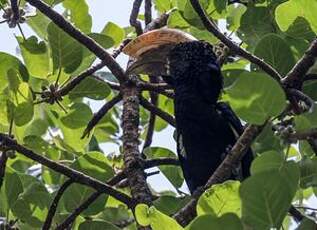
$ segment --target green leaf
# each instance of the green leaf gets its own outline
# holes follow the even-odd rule
[[[241,201],[239,195],[239,190],[240,182],[236,181],[226,181],[225,183],[212,186],[211,188],[205,191],[199,199],[196,207],[198,215],[211,214],[211,215],[220,217],[224,214],[229,213],[233,213],[237,215],[237,216],[241,216]]]
[[[56,70],[63,68],[66,73],[72,73],[78,68],[82,61],[83,55],[83,50],[82,46],[78,42],[68,35],[54,24],[55,23],[50,23],[47,28],[48,38],[49,43],[52,51],[51,53],[53,60],[53,69]]]
[[[240,27],[240,23],[242,15],[246,12],[247,9],[248,8],[241,4],[240,4],[237,6],[231,5],[226,8],[228,8],[227,19],[227,26],[228,30],[232,31],[236,31]]]
[[[32,120],[34,114],[34,110],[32,94],[27,83],[23,82],[19,85],[17,95],[17,105],[14,111],[14,121],[17,126],[22,126],[26,124],[30,121]]]
[[[317,1],[305,0],[291,0],[279,5],[276,9],[275,12],[276,21],[282,31],[286,31],[289,27],[295,20],[298,17],[302,17],[306,19],[310,24],[311,27],[316,34],[317,30],[317,20],[315,16],[315,12],[317,11]]]
[[[176,166],[161,165],[163,166],[159,166],[160,171],[164,174],[171,183],[177,188],[181,187],[184,181],[180,167]],[[167,157],[176,158],[176,154],[171,151],[168,149],[160,147],[151,147],[146,150],[145,154],[147,155],[149,159],[153,159],[161,157]]]
[[[240,118],[245,121],[254,124],[263,124],[265,120],[269,118],[280,114],[284,109],[286,105],[286,99],[285,94],[283,90],[278,83],[266,74],[258,73],[245,73],[236,81],[234,85],[226,90],[227,94],[224,95],[224,99],[229,101],[231,105]]]
[[[71,166],[72,168],[101,181],[106,181],[114,175],[114,172],[107,159],[102,153],[96,152],[90,152],[78,158]],[[76,184],[72,184],[63,195],[63,202],[67,211],[71,212],[75,208],[81,203],[87,199],[94,191],[94,190],[86,186]],[[107,195],[101,195],[98,199],[91,204],[83,213],[83,215],[94,215],[102,211],[105,207],[108,197]]]
[[[308,129],[315,128],[317,128],[317,111],[316,106],[315,108],[312,112],[308,112],[295,117],[295,123],[297,132],[298,131],[304,131]]]
[[[255,48],[254,54],[270,64],[282,75],[286,75],[288,73],[295,63],[295,59],[289,46],[281,37],[275,34],[268,34],[262,38],[258,43]],[[251,68],[255,70],[259,69],[256,65],[252,64],[251,63]]]
[[[69,0],[63,0],[63,5],[70,13],[69,12],[70,19],[75,25],[78,28],[83,32],[88,34],[91,30],[92,24],[92,18],[90,14],[89,13],[89,8],[85,0],[75,0],[77,1]]]
[[[243,226],[240,219],[234,214],[230,213],[227,213],[218,218],[212,215],[205,215],[199,216],[192,221],[192,222],[187,229],[190,230],[201,230],[210,229],[225,230],[230,229],[239,230],[243,230]]]
[[[316,92],[317,85],[317,81],[315,80],[313,81],[305,81],[303,85],[303,92],[309,96],[315,101],[317,101],[317,90]]]
[[[155,7],[160,13],[164,13],[170,10],[172,6],[170,0],[156,0],[154,1]]]
[[[306,217],[307,218],[305,218],[301,221],[299,225],[296,229],[297,230],[301,230],[316,229],[317,227],[317,225],[315,221]]]
[[[75,103],[70,107],[70,111],[67,114],[67,115],[61,118],[61,122],[66,126],[69,128],[76,129],[82,127],[86,127],[87,124],[92,117],[92,112],[89,106],[83,103]]]
[[[47,120],[41,119],[36,119],[32,121],[32,122],[28,127],[27,125],[25,132],[25,136],[32,135],[41,136],[45,134],[47,130],[48,126],[48,124]]]
[[[47,190],[44,185],[40,181],[33,177],[25,174],[21,174],[20,176],[23,184],[24,190],[23,194],[20,195],[17,200],[12,209],[12,211],[17,218],[22,219],[20,220],[27,223],[33,227],[41,227],[46,217],[47,212],[49,207],[51,198]]]
[[[269,9],[266,7],[254,7],[250,6],[252,7],[247,7],[247,8],[246,12],[242,15],[240,22],[240,27],[238,31],[237,31],[239,38],[247,44],[250,48],[254,47],[261,38],[265,35],[269,33],[273,33],[275,32],[274,23],[274,19],[271,14]]]
[[[171,13],[168,19],[168,20],[167,24],[169,28],[176,28],[185,29],[189,27],[190,27],[190,25],[183,17],[180,12],[176,10]]]
[[[28,18],[27,23],[40,38],[43,39],[47,38],[47,26],[49,25],[50,21],[45,15],[38,10],[36,10],[36,16]]]
[[[227,1],[219,0],[213,0],[215,8],[218,13],[220,13],[226,9],[227,5]]]
[[[7,199],[5,199],[10,209],[13,206],[18,198],[19,195],[23,192],[23,188],[22,183],[18,174],[16,173],[10,172],[6,172],[4,186],[4,191],[6,198]]]
[[[95,220],[94,221],[90,220],[86,220],[86,221],[80,224],[78,230],[90,230],[97,229],[114,230],[119,230],[121,229],[112,224],[108,222]]]
[[[70,99],[73,100],[77,98],[83,97],[87,97],[91,99],[98,100],[102,100],[106,98],[111,92],[111,90],[109,86],[105,83],[101,81],[91,77],[87,77],[77,85],[69,94]]]
[[[0,52],[0,93],[8,84],[6,78],[8,70],[13,69],[19,72],[20,76],[22,77],[23,81],[27,81],[29,77],[27,70],[20,60],[17,58],[11,55],[6,53]]]
[[[284,156],[281,154],[275,151],[267,151],[256,157],[252,163],[251,169],[250,170],[252,175],[263,172],[275,170],[279,170],[284,161]]]
[[[286,32],[287,35],[297,39],[305,39],[311,41],[316,37],[315,33],[313,32],[309,23],[305,18],[301,17],[297,17],[293,23],[291,24]]]
[[[190,196],[182,197],[177,197],[170,195],[161,195],[160,197],[153,202],[154,206],[160,211],[166,214],[167,215],[172,215],[186,205],[190,198]]]
[[[138,204],[135,209],[135,216],[138,223],[142,226],[146,226],[150,225],[151,222],[149,214],[149,207],[145,204]]]
[[[308,157],[305,157],[299,162],[301,175],[300,182],[301,188],[306,188],[313,187],[317,185],[317,159],[316,157],[312,158],[312,159]]]
[[[136,207],[135,212],[136,218],[138,223],[143,226],[147,226],[150,224],[152,229],[155,230],[171,230],[169,229],[178,230],[182,230],[183,228],[172,218],[164,214],[159,211],[154,207],[148,207],[147,205],[143,204],[138,204]]]
[[[106,35],[112,38],[115,42],[115,46],[121,45],[120,44],[125,37],[125,33],[124,29],[123,29],[119,26],[112,22],[108,22],[104,28],[101,33],[102,34]]]
[[[50,71],[50,63],[49,56],[45,42],[43,41],[38,42],[38,39],[34,36],[32,36],[25,40],[21,37],[16,37],[19,43],[19,44],[24,61],[27,67],[30,74],[34,77],[36,77],[42,79],[46,79]]]
[[[287,213],[297,189],[299,181],[299,166],[293,162],[287,162],[280,160],[275,156],[276,152],[268,152],[263,154],[254,161],[251,169],[253,174],[242,183],[240,187],[240,194],[242,201],[242,218],[247,225],[257,229],[279,228],[281,225]],[[279,161],[279,165],[271,162],[272,160]]]
[[[112,47],[113,45],[114,47],[115,42],[113,38],[107,35],[96,33],[90,33],[89,36],[90,37],[100,44],[103,48],[107,49]]]

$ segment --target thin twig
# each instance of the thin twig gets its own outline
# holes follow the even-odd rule
[[[134,27],[136,31],[137,35],[141,35],[143,32],[142,26],[140,21],[137,19],[139,14],[140,9],[142,2],[142,0],[134,0],[134,1],[132,9],[130,16],[130,25]]]
[[[147,131],[143,147],[143,148],[141,153],[143,158],[147,157],[144,154],[144,149],[148,147],[152,144],[152,140],[154,132],[156,117],[156,115],[155,114],[151,112],[150,115],[149,123],[148,124]],[[158,96],[156,92],[151,91],[150,94],[150,99],[152,104],[157,107],[158,101]],[[158,83],[158,78],[155,76],[150,76],[150,82],[153,83]]]
[[[83,80],[105,66],[105,64],[104,62],[100,62],[100,63],[96,65],[91,67],[79,74],[79,75],[75,77],[63,87],[57,91],[59,96],[64,96],[66,95],[78,85]]]
[[[56,163],[56,162],[36,153],[31,150],[26,148],[18,143],[7,135],[0,132],[0,144],[11,150],[14,150],[27,157],[49,168],[70,178],[76,183],[82,184],[93,188],[100,192],[108,194],[112,196],[125,204],[130,207],[133,207],[135,203],[130,197],[123,193],[98,180],[97,180],[78,171],[70,168],[62,164]]]
[[[47,215],[46,218],[46,219],[43,225],[42,230],[49,230],[51,227],[52,221],[56,212],[58,204],[63,194],[67,189],[73,182],[71,179],[68,179],[60,188],[56,194],[53,201],[52,202]]]
[[[175,127],[176,125],[175,118],[166,112],[155,106],[151,103],[147,101],[144,97],[141,97],[140,100],[140,104],[146,109],[151,112],[155,114],[167,122],[171,125]]]
[[[107,53],[107,51],[91,38],[87,36],[80,31],[76,28],[61,15],[55,11],[47,4],[39,0],[25,0],[35,7],[45,15],[51,19],[56,25],[72,37],[80,43],[87,48],[105,63],[105,64],[121,83],[127,79],[124,71],[111,55]]]
[[[89,136],[89,135],[91,131],[106,114],[109,110],[113,108],[116,104],[122,100],[122,98],[121,94],[118,94],[109,101],[103,105],[101,109],[96,113],[95,113],[93,117],[88,123],[86,129],[85,129],[81,138],[83,139],[84,137]]]

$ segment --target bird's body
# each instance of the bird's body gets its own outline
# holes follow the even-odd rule
[[[124,48],[124,52],[136,60],[128,67],[127,74],[134,74],[145,73],[151,75],[162,75],[165,81],[173,86],[175,93],[175,101],[174,99],[177,137],[177,150],[184,176],[190,191],[193,193],[199,186],[204,186],[208,179],[222,162],[229,149],[234,145],[239,135],[244,131],[240,121],[231,109],[229,105],[218,101],[220,95],[223,87],[223,79],[219,65],[217,63],[216,57],[210,44],[202,41],[198,41],[191,36],[181,31],[172,29],[161,29],[146,33],[138,37]],[[249,176],[250,165],[253,158],[251,148],[241,160],[240,167],[236,167],[232,172],[231,179],[237,178],[241,179]]]
[[[204,186],[208,179],[221,163],[229,149],[235,143],[237,138],[241,133],[243,128],[239,120],[227,104],[218,102],[218,98],[221,92],[223,78],[211,46],[207,43],[199,41],[195,41],[178,44],[175,48],[171,50],[168,56],[170,77],[164,77],[173,85],[175,92],[175,112],[177,136],[177,149],[184,176],[190,191],[194,192],[197,187]],[[242,160],[242,172],[233,173],[232,179],[237,177],[235,176],[245,177],[249,175],[249,169],[252,158],[252,153],[250,150]]]

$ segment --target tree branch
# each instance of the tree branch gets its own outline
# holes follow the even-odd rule
[[[170,14],[172,11],[165,13],[161,15],[159,16],[161,17],[155,18],[157,19],[150,21],[152,22],[148,24],[144,30],[144,34],[145,33],[152,30],[161,28],[162,27],[166,25],[167,23],[168,17],[169,19]]]
[[[257,65],[265,72],[271,76],[276,80],[279,82],[281,78],[280,74],[270,65],[254,55],[243,49],[229,39],[222,33],[219,30],[214,24],[208,17],[204,11],[198,0],[190,0],[191,3],[195,11],[196,11],[205,27],[211,33],[225,44],[231,51],[232,52],[244,58]]]
[[[3,183],[3,182],[5,174],[6,165],[8,157],[6,151],[0,151],[1,152],[0,159],[0,191]]]
[[[58,226],[57,229],[65,229],[73,223],[77,217],[95,201],[102,193],[98,191],[94,193],[89,197],[81,204],[65,219],[63,223]],[[144,169],[146,169],[161,165],[179,165],[179,161],[177,159],[171,158],[159,158],[157,159],[147,160],[142,163],[144,165]],[[124,179],[126,178],[126,174],[125,171],[122,171],[109,180],[107,182],[108,185],[113,186],[119,183]]]
[[[123,134],[123,147],[125,171],[129,175],[128,180],[131,191],[132,197],[139,203],[144,203],[150,205],[152,204],[152,196],[147,184],[145,174],[143,170],[138,147],[139,143],[138,136],[139,138],[139,132],[138,128],[139,124],[139,93],[137,87],[130,83],[128,83],[122,86],[123,104],[122,124]]]
[[[121,94],[118,94],[109,101],[105,103],[102,107],[98,112],[94,114],[93,118],[89,121],[86,128],[83,133],[82,137],[81,137],[82,139],[90,134],[90,132],[98,123],[106,114],[107,112],[113,108],[116,104],[122,100],[122,98]]]
[[[42,230],[49,230],[51,227],[52,221],[56,212],[58,204],[63,194],[66,190],[73,182],[73,180],[72,179],[68,179],[60,188],[55,196],[53,201],[49,209],[48,213],[46,217],[46,219],[43,225]]]
[[[92,66],[83,72],[81,73],[76,77],[75,77],[63,87],[58,90],[57,93],[57,94],[61,96],[65,96],[79,84],[83,80],[105,66],[105,64],[104,62],[100,62],[100,63],[94,66]]]
[[[175,127],[176,125],[175,118],[166,112],[155,106],[151,103],[147,101],[144,97],[140,97],[140,104],[146,109],[151,112],[155,114],[167,122],[171,125]]]
[[[116,190],[108,185],[99,181],[76,170],[70,168],[64,165],[58,163],[38,154],[37,154],[21,145],[7,135],[0,132],[0,146],[5,146],[7,149],[14,150],[27,157],[47,167],[68,177],[77,183],[85,185],[91,187],[100,192],[108,194],[112,196],[118,200],[124,203],[129,207],[134,207],[135,203],[130,197],[125,194],[121,192]]]
[[[45,15],[51,19],[56,25],[72,37],[80,43],[87,48],[105,63],[105,64],[121,83],[122,82],[127,79],[124,71],[118,63],[114,59],[111,55],[108,54],[106,50],[91,38],[82,33],[81,31],[76,28],[61,15],[55,11],[49,6],[45,3],[39,0],[25,0],[35,7]]]
[[[150,115],[149,123],[148,124],[147,131],[144,143],[143,148],[141,153],[144,158],[146,157],[144,154],[144,149],[148,147],[152,144],[152,140],[154,132],[156,117],[156,115],[155,114],[151,112]],[[158,101],[158,96],[156,92],[151,91],[150,94],[150,99],[152,104],[157,107]],[[149,76],[150,78],[150,82],[152,83],[156,83],[158,82],[158,78],[155,76]]]
[[[144,12],[145,20],[145,24],[147,25],[151,23],[152,19],[152,0],[145,0],[145,12],[144,10],[145,14]]]
[[[288,88],[292,88],[301,89],[302,85],[302,83],[305,79],[305,76],[309,69],[314,65],[316,57],[317,57],[317,39],[315,39],[311,44],[309,48],[307,49],[302,57],[296,64],[288,74],[282,80],[283,85]]]
[[[141,35],[143,32],[142,26],[140,21],[138,20],[137,19],[139,14],[141,3],[142,5],[142,0],[134,0],[133,7],[130,16],[130,25],[134,27],[137,34],[137,35]]]

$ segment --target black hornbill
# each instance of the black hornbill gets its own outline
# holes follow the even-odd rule
[[[131,56],[135,60],[127,69],[127,74],[138,74],[143,73],[162,76],[165,81],[173,86],[175,93],[175,99],[174,101],[177,137],[177,151],[185,179],[191,193],[195,191],[197,187],[205,185],[208,179],[221,163],[231,146],[233,146],[237,138],[243,132],[243,126],[228,104],[221,102],[217,102],[223,87],[223,77],[212,47],[209,43],[197,40],[190,35],[180,31],[172,29],[160,29],[149,32],[138,37],[130,43],[124,48],[123,52]],[[241,162],[232,172],[231,179],[241,179],[249,176],[249,170],[253,156],[251,148],[241,161]]]

